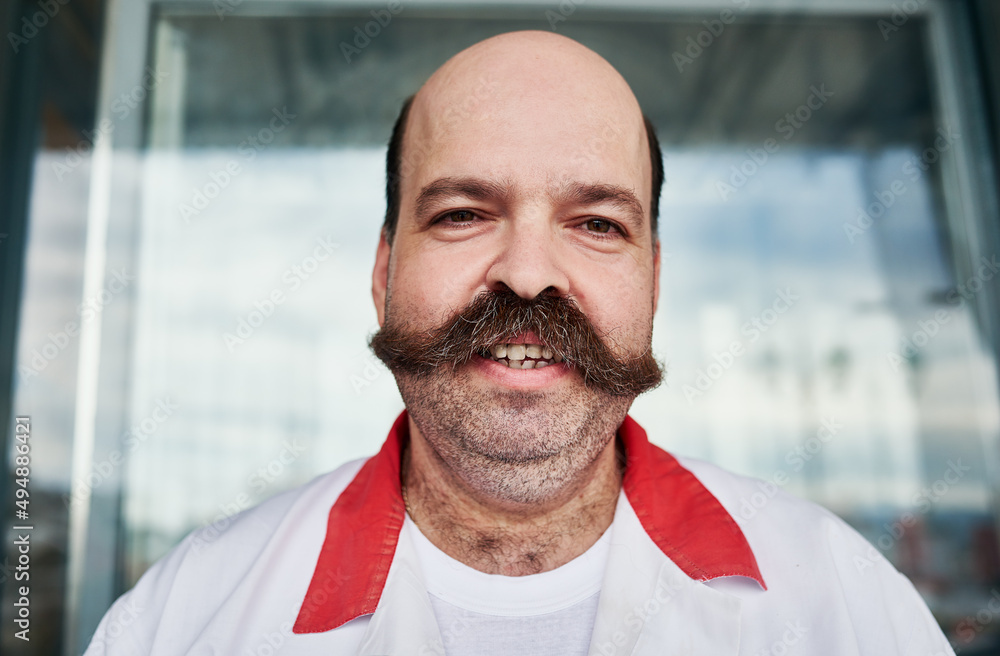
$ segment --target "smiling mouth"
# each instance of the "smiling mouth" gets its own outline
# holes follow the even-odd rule
[[[513,369],[531,369],[540,368],[563,361],[563,357],[555,353],[548,347],[536,344],[514,343],[506,343],[492,346],[489,350],[482,353],[483,357],[505,365]]]

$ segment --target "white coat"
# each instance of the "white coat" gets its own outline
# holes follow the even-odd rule
[[[649,443],[640,426],[628,417],[619,430],[628,461],[612,528],[611,547],[590,648],[590,656],[736,655],[941,656],[954,654],[914,587],[842,520],[815,505],[778,492],[739,526],[732,515],[759,490],[757,482],[692,459],[677,459]],[[398,418],[382,450],[370,459],[353,462],[232,518],[225,527],[208,526],[191,534],[145,574],[134,588],[117,600],[101,622],[85,655],[285,656],[328,655],[391,656],[443,654],[441,637],[414,549],[399,488],[399,454],[408,437],[406,412]]]

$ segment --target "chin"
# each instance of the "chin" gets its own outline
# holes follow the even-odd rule
[[[538,504],[558,497],[586,476],[592,465],[613,438],[631,403],[631,399],[612,397],[584,388],[569,393],[527,392],[482,393],[450,377],[444,380],[435,376],[421,379],[397,377],[401,394],[412,418],[423,437],[448,468],[478,493],[514,504]]]

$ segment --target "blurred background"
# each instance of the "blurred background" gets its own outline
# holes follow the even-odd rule
[[[752,522],[758,505],[778,488],[816,501],[843,516],[914,582],[957,650],[964,654],[1000,654],[1000,581],[997,347],[1000,343],[1000,218],[997,199],[1000,92],[1000,3],[983,0],[556,0],[536,2],[273,0],[4,0],[0,25],[0,411],[7,467],[3,468],[2,650],[14,654],[79,655],[111,602],[191,529],[215,523],[350,460],[375,453],[402,405],[391,376],[365,347],[377,323],[368,289],[382,214],[385,146],[399,106],[448,56],[490,35],[517,29],[555,30],[594,48],[622,72],[660,132],[666,177],[659,222],[664,261],[653,348],[669,367],[667,384],[637,400],[631,413],[662,447],[768,481],[738,512],[738,522]],[[15,417],[30,417],[31,642],[14,638],[17,505]],[[611,126],[586,146],[595,157],[616,131]]]

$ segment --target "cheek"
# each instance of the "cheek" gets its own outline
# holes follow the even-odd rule
[[[652,335],[652,312],[650,302],[640,304],[627,304],[619,302],[607,307],[594,311],[585,310],[598,330],[603,336],[608,345],[621,351],[633,352],[644,348],[649,345]]]
[[[591,267],[578,275],[575,296],[581,307],[594,324],[611,342],[629,350],[647,346],[651,338],[653,313],[653,274],[651,265],[632,267]]]
[[[390,314],[401,313],[406,320],[424,324],[437,324],[452,317],[455,312],[464,308],[481,288],[483,275],[478,272],[481,267],[476,263],[452,253],[445,254],[431,250],[405,254],[397,260],[390,272],[391,307]]]

